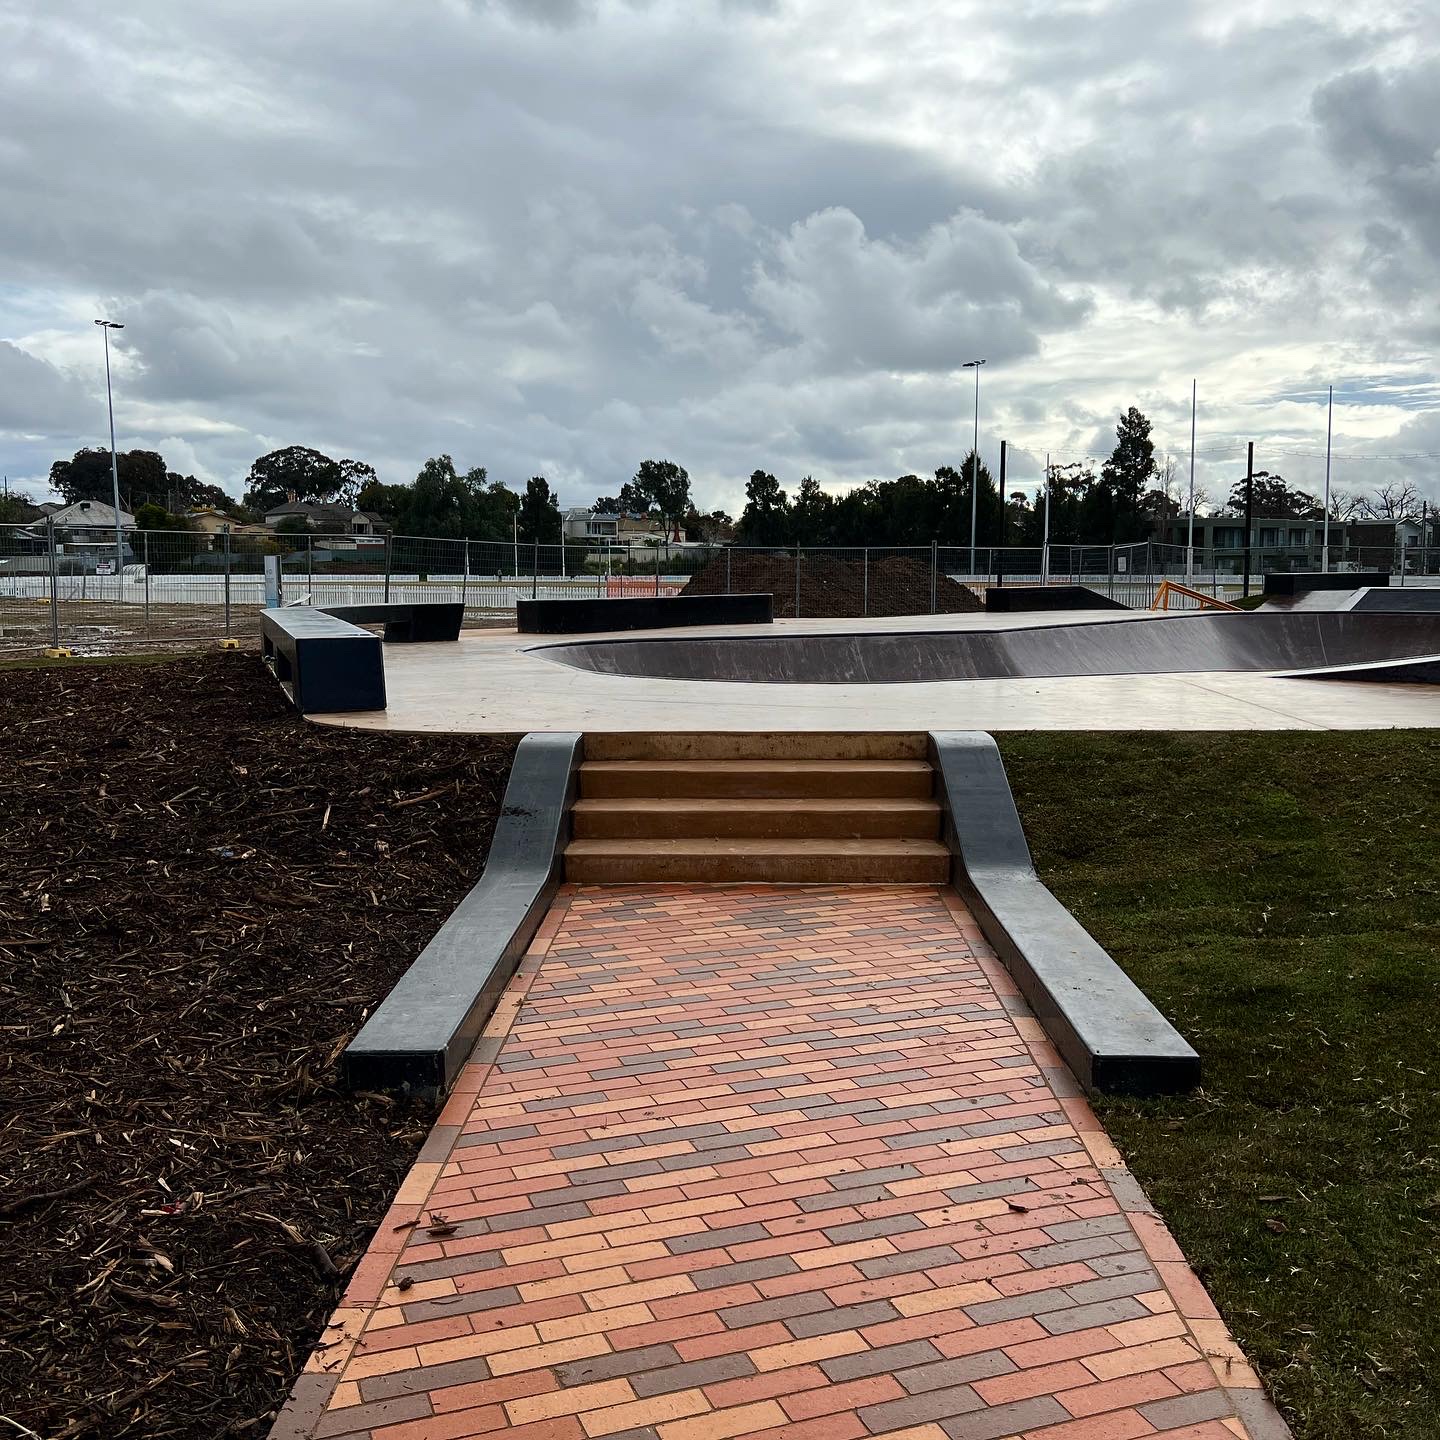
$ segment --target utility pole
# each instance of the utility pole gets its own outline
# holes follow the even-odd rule
[[[1331,446],[1333,422],[1333,384],[1328,389],[1327,414],[1327,439],[1323,510],[1322,573],[1328,571],[1328,546],[1330,506],[1331,464]]]
[[[1051,491],[1053,487],[1053,479],[1051,471],[1050,456],[1048,451],[1045,458],[1044,500],[1045,498],[1042,538],[1042,584],[1049,585],[1049,546]]]
[[[108,342],[108,330],[124,328],[123,323],[97,318],[94,323],[103,330],[109,423],[116,552],[116,573],[118,585],[123,574],[123,543],[120,513],[120,495],[118,483],[118,466],[115,444],[115,433]]]
[[[975,372],[974,423],[974,435],[972,449],[973,462],[972,479],[972,504],[970,546],[970,561],[969,572],[972,578],[975,574],[975,556],[977,535],[978,487],[980,464],[978,450],[978,414],[980,369],[987,362],[983,358],[965,362],[961,368],[972,368]]]
[[[1193,545],[1195,510],[1195,454],[1197,381],[1192,378],[1192,419],[1189,466],[1189,518],[1187,538],[1187,583],[1193,584]]]
[[[1001,506],[1000,527],[1000,550],[996,566],[999,583],[1003,586],[1003,569],[1005,558],[1005,548],[1007,536],[1007,508],[1006,485],[1008,441],[1002,439],[1000,445],[999,470],[999,493]]]
[[[1253,475],[1254,441],[1248,442],[1246,486],[1244,524],[1245,522],[1243,569],[1243,596],[1248,598],[1250,591],[1251,561],[1251,546],[1253,511]]]

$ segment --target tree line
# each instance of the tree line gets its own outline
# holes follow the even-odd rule
[[[1163,522],[1185,514],[1190,497],[1173,464],[1157,465],[1150,420],[1133,405],[1118,419],[1114,449],[1097,471],[1091,463],[1052,463],[1040,496],[1013,489],[1003,496],[996,478],[972,450],[957,468],[943,464],[929,476],[906,474],[892,480],[872,480],[837,497],[806,475],[790,495],[773,473],[757,468],[745,484],[746,503],[738,521],[719,508],[703,514],[695,505],[688,471],[674,461],[646,459],[617,493],[596,497],[591,512],[645,516],[653,533],[684,534],[693,541],[761,546],[858,546],[969,545],[973,533],[977,546],[1038,546],[1046,534],[1045,495],[1049,495],[1049,540],[1058,544],[1115,544],[1149,539]],[[448,454],[427,459],[410,484],[382,483],[369,463],[292,445],[263,455],[252,462],[240,501],[219,487],[170,470],[157,452],[137,450],[116,454],[122,504],[144,529],[186,529],[185,512],[208,506],[238,522],[256,522],[284,507],[292,495],[302,504],[365,512],[392,532],[411,536],[553,544],[562,538],[562,517],[557,495],[544,476],[531,476],[521,491],[491,478],[483,465],[460,470]],[[50,484],[66,503],[112,499],[110,452],[88,447],[51,465]],[[1331,489],[1333,520],[1418,518],[1422,502],[1414,484],[1384,484],[1367,497]],[[1253,514],[1259,518],[1323,519],[1322,500],[1263,470],[1253,477]],[[274,526],[279,531],[326,530],[326,518],[293,515]],[[1238,479],[1218,513],[1244,515],[1246,483]],[[0,520],[30,520],[34,507],[12,498]],[[1210,508],[1203,490],[1195,498],[1198,509]]]

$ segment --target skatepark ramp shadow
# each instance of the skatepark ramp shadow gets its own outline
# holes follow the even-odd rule
[[[688,637],[638,637],[536,647],[531,653],[559,664],[604,675],[767,684],[893,684],[990,679],[1242,671],[1298,673],[1318,677],[1350,667],[1346,678],[1434,681],[1440,677],[1440,613],[1260,611],[1247,613],[1189,614],[1011,629]]]

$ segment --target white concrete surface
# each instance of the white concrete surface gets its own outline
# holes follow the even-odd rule
[[[1428,727],[1440,726],[1440,687],[1281,678],[1278,674],[1243,672],[959,681],[882,685],[788,685],[664,680],[596,675],[544,659],[543,647],[577,637],[521,636],[512,631],[470,631],[454,644],[386,646],[387,711],[310,717],[321,722],[377,730],[515,734],[531,731],[762,731],[979,729],[988,730],[1293,730]],[[860,621],[779,621],[761,633],[837,633],[1000,628],[1135,619],[1137,612],[1108,610],[1057,615],[898,617]],[[742,633],[731,627],[698,627],[680,632],[624,632],[626,639],[648,633],[695,636]],[[1186,623],[1184,616],[1155,615],[1154,623]]]

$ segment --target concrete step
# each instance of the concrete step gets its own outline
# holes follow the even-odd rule
[[[572,811],[576,839],[630,839],[706,837],[753,838],[906,838],[934,840],[939,836],[940,808],[934,801],[911,798],[787,799],[671,797],[580,799]]]
[[[930,798],[933,788],[933,773],[927,761],[904,759],[880,760],[643,760],[585,761],[580,768],[580,794],[585,799],[686,797],[843,799],[851,797]]]
[[[662,882],[693,883],[893,883],[944,884],[950,876],[950,854],[938,841],[899,838],[879,839],[756,839],[690,838],[638,840],[586,839],[572,841],[565,853],[565,879],[569,882],[611,884]]]
[[[926,760],[929,751],[926,733],[742,733],[586,733],[584,759],[596,761],[635,760],[723,760],[746,759],[795,760]]]

